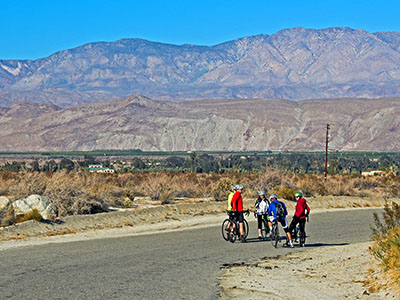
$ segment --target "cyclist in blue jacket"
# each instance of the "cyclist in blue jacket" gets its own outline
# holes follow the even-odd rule
[[[271,194],[269,198],[270,202],[270,204],[268,210],[269,221],[268,224],[270,228],[270,232],[272,229],[272,223],[275,221],[279,222],[282,226],[284,231],[285,231],[287,238],[287,243],[286,245],[292,247],[290,248],[294,248],[290,233],[288,223],[286,217],[288,214],[286,206],[283,202],[278,200],[278,196],[275,194]]]

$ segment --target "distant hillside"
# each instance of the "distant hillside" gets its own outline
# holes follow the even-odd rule
[[[103,42],[91,43],[72,49],[58,52],[48,57],[34,61],[24,60],[0,60],[0,106],[4,106],[24,100],[28,100],[41,103],[51,103],[65,107],[86,103],[122,98],[132,94],[141,94],[155,99],[254,98],[304,99],[348,97],[383,97],[400,96],[400,34],[396,32],[370,33],[366,31],[347,28],[332,28],[319,30],[300,28],[294,28],[280,31],[272,35],[261,35],[246,37],[213,46],[179,45],[165,44],[138,39],[124,39],[113,42]]]
[[[39,105],[29,102],[22,102],[0,110],[0,151],[51,151],[110,149],[176,150],[298,150],[316,150],[323,151],[325,146],[325,123],[332,123],[330,147],[341,150],[400,151],[400,98],[384,99],[331,99],[299,101],[252,99],[229,99],[188,101],[180,103],[153,100],[140,96],[131,96],[122,100],[89,104],[63,109],[53,105]]]

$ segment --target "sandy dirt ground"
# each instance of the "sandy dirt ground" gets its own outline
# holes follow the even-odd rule
[[[370,268],[377,269],[376,260],[367,252],[370,242],[341,246],[323,247],[290,254],[282,257],[266,259],[255,264],[240,266],[235,266],[225,271],[224,275],[220,279],[221,291],[221,299],[227,299],[300,300],[361,299],[365,300],[390,299],[398,299],[394,290],[371,292],[366,281],[367,276]]]

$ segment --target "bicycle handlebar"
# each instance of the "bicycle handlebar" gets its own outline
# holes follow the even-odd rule
[[[249,216],[250,212],[250,210],[248,209],[246,210],[244,210],[243,213],[247,216]],[[235,211],[231,211],[226,210],[224,211],[228,214],[233,213],[235,213]]]

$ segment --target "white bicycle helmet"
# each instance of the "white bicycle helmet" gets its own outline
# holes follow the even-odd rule
[[[275,194],[271,194],[269,198],[269,200],[278,199],[278,196]]]

